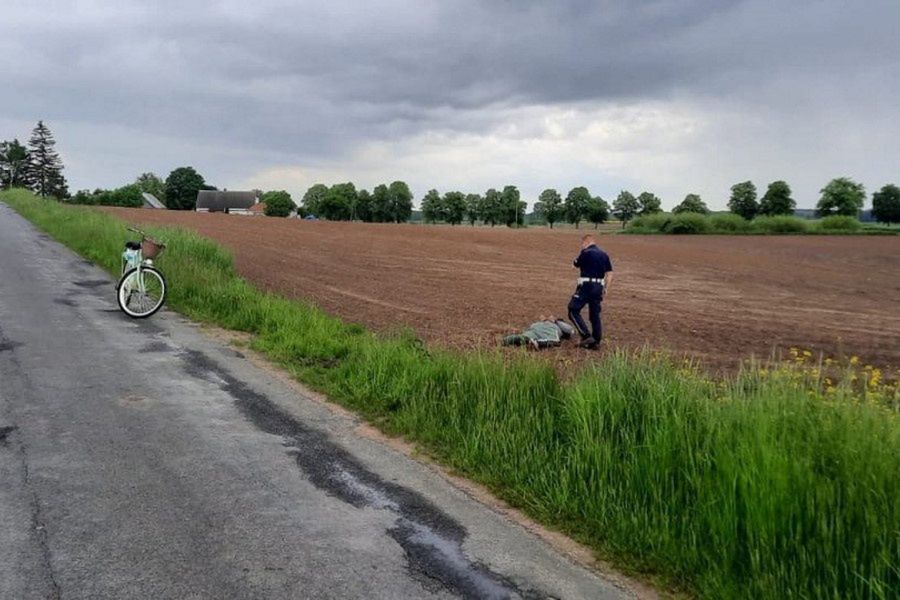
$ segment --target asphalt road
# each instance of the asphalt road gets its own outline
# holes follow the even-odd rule
[[[132,321],[117,310],[111,278],[42,234],[0,202],[0,599],[65,598],[219,598],[621,598],[629,595],[606,580],[570,562],[537,537],[466,495],[433,471],[385,445],[354,433],[359,422],[307,397],[168,310],[146,321]]]

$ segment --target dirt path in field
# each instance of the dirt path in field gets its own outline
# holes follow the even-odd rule
[[[603,308],[607,347],[638,347],[645,344],[696,357],[712,368],[731,368],[741,359],[795,346],[834,356],[853,355],[882,366],[900,366],[900,237],[786,236],[603,236],[599,240],[614,260],[615,280]],[[382,331],[408,324],[430,342],[458,347],[495,346],[499,337],[547,314],[564,315],[576,274],[570,265],[578,249],[580,232],[431,226],[336,223],[130,209],[108,209],[131,223],[178,224],[210,237],[234,251],[237,268],[247,279],[288,296],[313,301],[328,312]],[[583,360],[586,353],[567,348],[545,354],[555,361]]]

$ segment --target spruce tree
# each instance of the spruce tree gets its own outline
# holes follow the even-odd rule
[[[36,194],[42,197],[66,198],[68,194],[67,184],[62,172],[64,167],[58,154],[55,150],[55,141],[52,134],[43,121],[39,121],[32,133],[29,143],[29,188]]]

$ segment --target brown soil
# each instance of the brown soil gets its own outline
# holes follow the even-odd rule
[[[900,366],[900,237],[827,236],[642,236],[602,235],[599,243],[612,257],[616,274],[603,308],[606,347],[633,347],[646,345],[696,357],[709,367],[729,369],[751,354],[761,358],[794,345],[832,356],[858,355],[867,362],[889,367]],[[177,224],[194,230],[232,249],[239,273],[267,289],[316,303],[330,313],[384,332],[408,324],[429,342],[456,347],[496,346],[500,336],[519,329],[543,315],[563,315],[577,274],[571,266],[582,232],[571,230],[484,228],[321,222],[135,209],[106,209],[121,218],[139,224]],[[603,355],[578,351],[570,345],[544,354],[558,362]]]

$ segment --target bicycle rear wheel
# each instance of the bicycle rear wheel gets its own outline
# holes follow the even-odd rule
[[[165,280],[162,274],[153,267],[142,267],[129,269],[122,277],[118,285],[117,298],[120,309],[129,316],[135,318],[146,318],[157,312],[163,305],[167,289]]]

